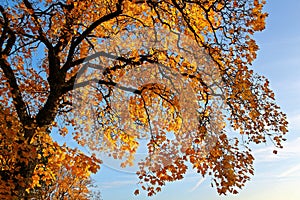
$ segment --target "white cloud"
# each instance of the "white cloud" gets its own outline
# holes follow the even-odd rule
[[[198,182],[196,184],[190,191],[191,192],[195,191],[205,180],[207,178],[200,178]]]
[[[300,164],[293,166],[288,169],[282,173],[278,175],[278,178],[294,177],[299,177],[300,175]]]
[[[133,185],[137,183],[137,181],[129,180],[122,180],[120,181],[114,181],[106,182],[102,182],[99,184],[100,188],[106,189],[111,188],[116,188],[123,187],[129,185]]]
[[[300,157],[300,136],[292,141],[284,143],[284,148],[278,150],[278,154],[276,155],[272,153],[275,148],[273,145],[268,146],[263,148],[257,149],[253,151],[254,157],[256,158],[257,162],[278,162],[283,161],[289,159],[299,159]],[[300,159],[299,162],[300,164]]]

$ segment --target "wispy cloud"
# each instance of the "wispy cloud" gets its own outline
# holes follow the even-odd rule
[[[300,164],[293,166],[289,168],[285,171],[277,176],[279,177],[277,178],[284,178],[289,177],[293,176],[291,177],[297,177],[295,176],[299,177],[300,175]]]
[[[191,192],[195,191],[205,180],[207,178],[203,177],[205,178],[200,178],[198,182],[196,184],[190,191]]]
[[[273,145],[272,145],[262,148],[257,149],[253,151],[253,153],[255,157],[257,162],[278,162],[283,161],[289,159],[298,159],[300,164],[300,136],[292,141],[284,143],[284,148],[279,150],[277,155],[276,155],[272,153],[275,148]]]
[[[135,181],[133,180],[122,180],[120,181],[116,181],[106,182],[102,182],[99,184],[101,188],[106,189],[113,188],[117,188],[129,185],[133,185],[137,183],[136,179]]]

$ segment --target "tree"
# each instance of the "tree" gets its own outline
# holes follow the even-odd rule
[[[18,121],[13,115],[9,113],[9,109],[4,109],[1,107],[0,111],[1,143],[1,175],[0,194],[1,198],[7,198],[11,199],[18,198],[22,198],[23,194],[18,191],[19,187],[28,184],[26,187],[28,198],[35,199],[87,199],[93,192],[88,190],[92,186],[90,177],[90,173],[96,171],[99,166],[89,157],[75,149],[67,148],[65,145],[61,146],[51,140],[49,134],[43,135],[44,132],[36,133],[35,137],[29,145],[19,142],[22,137]],[[26,180],[27,177],[22,177],[20,173],[21,172],[19,164],[26,165],[37,156],[33,173],[31,174],[30,181]]]
[[[134,157],[140,145],[140,139],[149,139],[146,147],[149,155],[139,163],[138,175],[141,187],[151,195],[159,191],[168,182],[182,179],[188,167],[192,166],[203,176],[212,174],[212,183],[220,195],[228,192],[237,193],[237,188],[241,188],[253,173],[253,158],[249,144],[254,143],[265,143],[268,139],[281,148],[287,128],[286,116],[275,103],[274,95],[266,78],[255,73],[249,68],[255,58],[258,47],[253,38],[253,34],[264,29],[267,14],[262,11],[265,1],[255,0],[180,0],[133,1],[129,0],[91,1],[34,1],[24,0],[11,2],[0,6],[1,17],[0,48],[0,100],[3,112],[1,127],[1,194],[26,199],[42,185],[50,185],[61,176],[50,175],[59,173],[59,160],[56,155],[66,151],[66,147],[61,147],[51,140],[49,133],[57,131],[61,135],[71,134],[80,145],[85,146],[94,152],[103,152],[122,161],[122,167],[134,164]],[[95,155],[85,156],[77,152],[68,154],[68,162],[74,160],[84,166],[84,173],[96,172],[99,168],[100,161]],[[230,126],[239,134],[233,135],[227,130]]]
[[[52,181],[52,183],[44,183],[39,187],[33,187],[33,190],[29,192],[31,192],[32,198],[44,200],[45,199],[68,199],[72,200],[83,199],[94,199],[101,200],[101,193],[95,189],[97,188],[93,184],[88,172],[90,165],[86,161],[85,156],[81,154],[74,156],[75,151],[71,150],[69,154],[62,154],[62,158],[61,166],[57,169],[51,170],[55,175],[55,181],[49,180],[49,182]],[[39,181],[39,178],[35,179]],[[84,156],[83,158],[80,156]],[[40,176],[40,174],[37,175]]]

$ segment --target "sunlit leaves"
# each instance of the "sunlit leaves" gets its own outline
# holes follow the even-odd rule
[[[37,130],[34,137],[30,143],[28,143],[23,136],[19,123],[14,116],[10,114],[8,110],[1,107],[0,114],[1,124],[1,139],[0,148],[1,152],[0,161],[0,167],[2,177],[0,186],[1,192],[1,198],[15,198],[22,195],[14,189],[18,187],[24,187],[29,195],[33,195],[44,196],[44,198],[54,192],[61,193],[68,192],[70,198],[77,199],[89,195],[89,190],[87,189],[90,173],[96,173],[100,167],[98,165],[102,162],[93,155],[90,157],[83,154],[77,150],[71,149],[64,146],[60,146],[55,142],[53,142],[50,136],[41,129]],[[20,162],[25,167],[34,163],[35,167],[32,176],[27,178],[23,177],[22,170],[20,167]],[[42,193],[36,194],[38,188],[43,188],[40,190],[47,190]],[[60,195],[52,194],[57,197]]]
[[[100,152],[112,158],[121,160],[120,166],[124,168],[136,164],[135,157],[144,139],[147,156],[138,163],[139,169],[137,173],[141,187],[150,196],[160,192],[166,183],[182,179],[190,165],[202,176],[212,175],[212,183],[220,194],[237,193],[253,173],[253,159],[248,144],[253,143],[264,143],[270,140],[281,149],[287,129],[286,116],[275,103],[275,97],[266,78],[255,74],[250,68],[259,47],[253,38],[253,34],[264,29],[267,14],[263,12],[264,0],[192,1],[164,0],[160,1],[99,0],[95,1],[24,1],[1,6],[0,27],[0,99],[1,105],[0,126],[0,167],[0,194],[7,198],[14,196],[25,197],[36,194],[60,198],[62,194],[72,194],[74,199],[86,198],[89,174],[98,172],[100,161],[96,155],[88,156],[70,147],[57,145],[48,134],[52,131],[61,136],[71,135],[76,142],[94,152]],[[233,137],[229,131],[230,127],[240,135]]]

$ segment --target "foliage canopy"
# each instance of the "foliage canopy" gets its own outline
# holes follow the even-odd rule
[[[258,47],[253,38],[253,33],[264,30],[267,14],[263,12],[264,0],[115,0],[55,1],[16,0],[0,6],[0,133],[0,178],[0,197],[28,198],[42,188],[53,187],[50,193],[63,191],[74,198],[87,198],[88,193],[87,182],[89,174],[99,171],[101,162],[95,154],[85,155],[78,150],[59,145],[53,141],[49,133],[64,135],[72,134],[77,143],[95,152],[106,152],[111,156],[122,161],[123,168],[134,164],[134,157],[140,145],[140,139],[147,138],[147,156],[139,165],[138,175],[141,188],[147,191],[150,196],[160,191],[162,186],[169,182],[182,179],[189,166],[195,168],[202,176],[212,175],[212,185],[216,187],[219,194],[236,193],[238,188],[242,188],[253,172],[253,159],[249,143],[266,143],[268,138],[280,149],[287,129],[286,116],[275,103],[274,95],[266,78],[254,73],[249,67],[255,58]],[[80,186],[69,187],[70,180]],[[232,136],[229,126],[238,134]],[[68,171],[73,176],[65,176]]]

